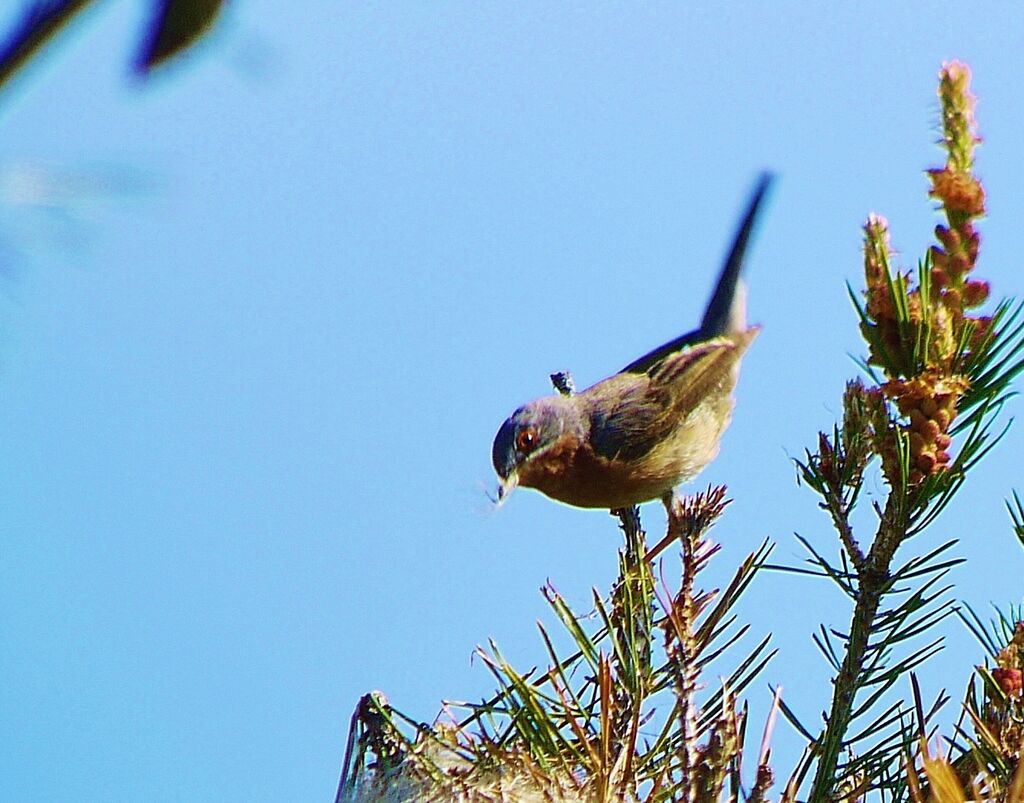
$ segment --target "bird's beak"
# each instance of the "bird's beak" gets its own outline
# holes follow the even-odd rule
[[[499,485],[497,493],[497,505],[501,506],[518,485],[519,480],[516,472],[512,471],[505,477],[499,479]]]

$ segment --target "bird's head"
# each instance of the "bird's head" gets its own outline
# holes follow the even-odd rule
[[[502,424],[495,437],[492,449],[492,461],[499,478],[498,500],[499,504],[509,495],[520,482],[520,474],[532,464],[543,459],[559,441],[563,434],[576,428],[580,416],[569,396],[550,396],[529,403],[519,408]]]

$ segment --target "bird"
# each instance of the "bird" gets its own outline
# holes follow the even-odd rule
[[[699,327],[648,352],[613,375],[578,393],[568,387],[519,407],[502,424],[493,441],[492,460],[499,482],[496,502],[501,505],[517,486],[532,488],[557,501],[581,508],[601,508],[616,511],[658,499],[671,506],[677,485],[690,481],[718,454],[720,440],[731,419],[741,359],[761,329],[746,323],[746,290],[742,276],[746,251],[774,177],[764,172],[755,185]]]

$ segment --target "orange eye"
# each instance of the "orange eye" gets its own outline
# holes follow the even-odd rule
[[[528,453],[536,447],[539,439],[537,430],[531,426],[518,431],[515,442],[517,450],[523,453]]]

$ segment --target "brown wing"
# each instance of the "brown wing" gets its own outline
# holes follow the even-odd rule
[[[652,386],[667,390],[672,398],[671,406],[677,415],[684,415],[695,408],[704,400],[718,394],[729,394],[734,388],[738,374],[739,363],[744,353],[758,333],[760,328],[755,327],[735,335],[725,336],[704,342],[682,352],[668,356],[651,369],[650,374]]]
[[[693,410],[712,397],[728,396],[735,384],[739,360],[759,330],[751,329],[738,335],[721,337],[695,345],[664,357],[644,373],[620,373],[585,391],[590,412],[592,446],[597,454],[606,458],[632,461],[641,458],[670,436]]]

